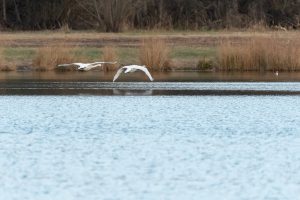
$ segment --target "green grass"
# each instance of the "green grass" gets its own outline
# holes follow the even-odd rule
[[[193,47],[177,47],[175,48],[170,48],[170,58],[173,60],[198,62],[199,59],[206,58],[214,60],[216,56],[216,48],[201,47],[197,48]],[[5,59],[9,62],[15,62],[15,61],[20,63],[25,62],[31,62],[36,54],[37,48],[25,47],[10,47],[4,49],[4,55]],[[78,57],[78,62],[95,61],[100,61],[103,55],[102,48],[90,47],[82,47],[78,48],[75,48],[73,53]],[[121,65],[132,64],[136,63],[139,64],[139,49],[137,48],[122,47],[118,48],[116,47],[117,54],[118,60]]]
[[[14,48],[10,47],[9,48],[5,48],[4,53],[5,59],[9,61],[13,61],[18,60],[22,61],[25,60],[31,60],[35,54],[35,48],[28,48],[18,47]]]
[[[138,60],[138,49],[134,48],[127,48],[124,47],[120,48],[116,48],[117,55],[119,60],[119,63],[124,64],[129,64],[136,63]],[[79,58],[82,57],[86,58],[93,61],[101,60],[101,59],[103,55],[103,49],[101,48],[81,48],[76,50],[75,55],[77,55]]]
[[[84,47],[86,48],[82,48],[76,49],[75,54],[75,55],[79,57],[79,58],[82,57],[92,60],[97,60],[101,59],[101,58],[103,54],[102,49],[98,48],[90,48]]]
[[[130,64],[137,63],[139,59],[137,58],[139,58],[139,54],[138,49],[134,48],[118,48],[118,55],[120,64]]]
[[[31,60],[36,54],[37,48],[16,47],[9,47],[4,49],[4,55],[6,59],[10,61],[15,60],[20,60],[18,61],[27,60]],[[81,57],[82,57],[93,60],[101,60],[102,54],[103,56],[102,48],[86,47],[82,48],[79,48],[74,50],[74,54],[80,58]],[[118,55],[123,62],[130,61],[136,61],[138,56],[138,52],[137,49],[131,48],[119,48],[117,49]]]
[[[171,52],[171,58],[174,59],[197,59],[205,57],[207,57],[211,58],[216,57],[216,48],[196,48],[182,47],[178,47],[180,48],[176,48],[172,51]]]

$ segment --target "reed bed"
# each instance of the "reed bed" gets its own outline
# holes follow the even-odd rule
[[[296,71],[300,70],[300,39],[286,40],[274,37],[270,38],[258,37],[254,37],[249,40],[243,43],[244,44],[235,45],[229,42],[222,42],[218,48],[218,56],[219,70],[226,71]]]
[[[113,47],[104,47],[102,51],[103,53],[103,61],[106,62],[113,62],[118,61],[118,57],[116,51],[117,50]],[[116,64],[104,64],[103,66],[103,70],[106,71],[112,71],[117,69],[118,65]]]
[[[150,70],[157,71],[164,71],[168,69],[170,61],[169,56],[169,49],[165,40],[156,38],[149,38],[144,40],[143,40],[142,44],[140,48],[139,55],[140,63],[143,65],[147,66]]]
[[[65,63],[71,63],[76,61],[76,58],[74,54],[74,48],[67,47],[63,45],[53,45],[46,47],[42,47],[37,50],[36,55],[33,59],[32,64],[35,69],[39,71],[46,71],[55,69],[57,65]]]

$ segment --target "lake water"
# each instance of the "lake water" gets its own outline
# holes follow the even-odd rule
[[[173,72],[151,72],[156,82],[287,82],[300,82],[300,72],[280,72],[278,77],[272,72],[213,72],[191,71],[175,71]],[[77,82],[112,82],[115,72],[92,71],[84,72],[57,72],[53,71],[45,72],[35,72],[26,71],[22,72],[0,72],[0,82],[20,82],[20,83],[37,81],[56,82],[76,81]],[[135,72],[137,73],[123,74],[119,77],[118,81],[123,82],[149,81],[148,77],[141,72]]]
[[[300,95],[288,96],[207,96],[0,96],[0,199],[10,200],[59,199],[84,200],[115,199],[167,199],[252,200],[295,200],[300,199]],[[295,85],[287,89],[292,91]]]

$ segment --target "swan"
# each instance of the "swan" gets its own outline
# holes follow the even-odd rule
[[[121,74],[123,71],[126,75],[126,73],[132,73],[137,71],[138,70],[143,71],[148,77],[152,82],[154,80],[150,73],[146,67],[147,66],[131,65],[127,65],[129,66],[124,66],[118,70],[113,79],[113,82],[115,82]]]
[[[96,62],[92,63],[78,63],[62,64],[58,65],[58,67],[64,67],[73,66],[77,66],[78,68],[78,70],[83,71],[88,71],[92,69],[97,67],[101,67],[104,64],[115,64],[118,62]]]

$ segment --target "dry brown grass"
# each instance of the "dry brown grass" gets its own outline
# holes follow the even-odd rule
[[[15,69],[15,65],[13,63],[9,63],[5,58],[4,49],[2,48],[0,48],[0,71],[13,71]]]
[[[5,72],[14,71],[16,69],[16,65],[12,64],[14,63],[9,63],[7,62],[5,63],[0,65],[0,71]]]
[[[1,67],[5,64],[5,60],[4,53],[2,48],[0,48],[0,67]]]
[[[168,63],[170,63],[169,58],[169,49],[164,39],[148,38],[150,39],[145,39],[142,43],[139,54],[140,61],[142,65],[146,65],[150,70],[159,71],[163,71],[167,69],[168,67]]]
[[[37,70],[42,71],[46,71],[55,69],[57,65],[65,63],[71,63],[75,61],[74,48],[67,47],[63,45],[50,45],[52,46],[38,48],[36,55],[33,60],[32,63],[33,67]]]
[[[116,49],[113,47],[104,47],[102,51],[103,53],[103,61],[106,62],[114,62],[118,60],[118,55],[117,57]],[[103,66],[103,70],[105,71],[109,71],[116,70],[118,66],[117,64],[104,64]]]
[[[221,43],[218,49],[218,55],[219,69],[225,71],[289,71],[293,71],[300,70],[300,40],[295,38],[291,40],[282,39],[274,37],[270,38],[260,37],[254,37],[247,41],[242,44],[235,45],[231,43],[227,42]]]

